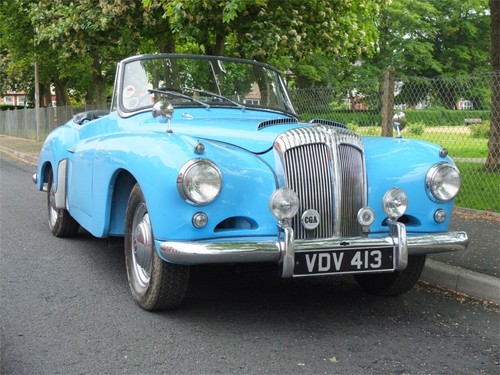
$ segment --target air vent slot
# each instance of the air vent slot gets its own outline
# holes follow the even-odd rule
[[[297,124],[298,120],[294,118],[279,118],[277,119],[268,120],[261,122],[258,126],[258,130],[261,130],[267,127],[274,126],[274,125],[293,124]]]
[[[347,126],[341,123],[335,121],[324,119],[314,119],[309,122],[312,124],[318,124],[330,126],[337,127],[344,129],[348,129]]]

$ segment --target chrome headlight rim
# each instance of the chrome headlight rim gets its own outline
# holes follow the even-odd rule
[[[403,216],[406,212],[408,207],[408,197],[406,193],[403,189],[397,187],[393,187],[386,192],[383,197],[382,202],[383,209],[387,216],[391,219],[396,220]]]
[[[180,195],[186,202],[196,206],[201,206],[206,205],[214,201],[219,195],[222,189],[222,175],[218,167],[210,160],[202,158],[197,158],[186,162],[179,171],[177,179],[177,188]],[[199,178],[200,172],[206,176],[209,175],[210,179],[204,180]]]
[[[425,183],[427,193],[430,199],[431,199],[435,202],[442,203],[448,202],[454,199],[457,195],[460,189],[461,182],[459,169],[456,166],[447,162],[441,162],[432,166],[427,173]],[[451,170],[452,174],[448,173],[444,174],[444,170]],[[441,178],[443,180],[437,180]]]

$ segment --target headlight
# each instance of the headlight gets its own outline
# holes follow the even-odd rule
[[[426,187],[429,195],[433,200],[441,202],[446,202],[454,198],[458,193],[460,186],[460,175],[458,169],[450,163],[439,163],[432,167],[427,174],[426,181]]]
[[[386,192],[383,198],[383,208],[388,217],[392,219],[397,219],[405,213],[408,206],[408,198],[406,194],[402,189],[398,188],[392,188]]]
[[[298,211],[299,207],[299,200],[296,194],[293,190],[286,188],[281,188],[275,191],[274,191],[270,198],[269,203],[270,210],[273,215],[279,220],[290,219],[294,217]]]
[[[211,162],[205,159],[194,159],[185,164],[181,169],[178,175],[177,182],[177,187],[180,195],[187,201],[197,205],[203,205],[212,202],[219,194],[222,187],[222,178],[219,169]]]

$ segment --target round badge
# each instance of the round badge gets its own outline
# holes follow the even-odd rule
[[[320,216],[319,214],[316,210],[312,209],[307,209],[302,215],[301,220],[303,227],[307,229],[308,230],[312,230],[316,228],[320,223]]]

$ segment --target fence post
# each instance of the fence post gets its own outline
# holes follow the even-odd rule
[[[36,137],[36,141],[40,141],[40,88],[39,83],[38,66],[38,62],[35,55],[34,69],[35,71],[35,115]]]
[[[382,90],[382,107],[381,111],[382,123],[381,135],[387,137],[393,137],[393,131],[392,122],[394,103],[394,74],[392,70],[387,70],[384,74],[384,78]]]

